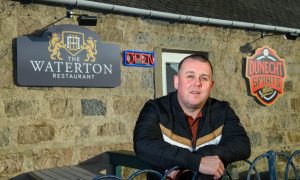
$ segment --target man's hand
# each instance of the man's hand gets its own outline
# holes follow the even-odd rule
[[[201,160],[199,170],[200,173],[204,174],[213,175],[213,178],[216,179],[220,179],[222,176],[224,172],[224,165],[223,163],[218,156],[205,156],[207,157],[202,157]]]
[[[175,180],[176,177],[180,170],[174,170],[172,171],[168,174],[166,179],[169,180]]]

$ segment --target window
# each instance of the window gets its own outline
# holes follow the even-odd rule
[[[163,95],[166,95],[171,92],[175,91],[175,89],[173,83],[173,76],[177,73],[178,67],[179,62],[185,57],[191,54],[189,53],[180,53],[166,52],[162,52],[162,79]]]
[[[184,53],[176,52],[162,52],[162,83],[163,95],[166,95],[171,92],[175,91],[175,89],[173,83],[173,78],[175,74],[176,74],[178,70],[178,66],[180,61],[187,56],[192,54],[197,53],[201,54],[207,57],[208,57],[208,53],[206,52],[192,52],[188,51],[190,52],[182,52]]]

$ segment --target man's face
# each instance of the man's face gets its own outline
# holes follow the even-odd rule
[[[190,59],[186,59],[181,66],[181,68],[177,75],[174,76],[174,86],[176,90],[177,88],[178,94],[178,99],[181,106],[185,112],[195,110],[201,109],[210,95],[211,90],[215,82],[212,79],[212,71],[210,65],[206,62],[202,62],[198,60]]]

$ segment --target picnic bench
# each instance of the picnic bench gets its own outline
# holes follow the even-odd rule
[[[40,180],[71,180],[69,179],[76,180],[91,180],[96,177],[100,177],[104,175],[90,170],[81,165],[72,165],[74,166],[54,167],[56,168],[45,169],[33,171],[28,173],[29,179]],[[145,163],[138,158],[133,151],[121,150],[116,151],[109,151],[105,153],[108,155],[108,161],[111,168],[107,170],[109,175],[110,174],[120,177],[122,176],[122,165],[130,168],[141,169],[149,169],[150,167]],[[101,162],[93,162],[94,166],[100,165]]]

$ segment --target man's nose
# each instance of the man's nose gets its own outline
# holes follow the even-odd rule
[[[195,78],[194,81],[194,85],[198,86],[202,86],[202,83],[201,78]]]

